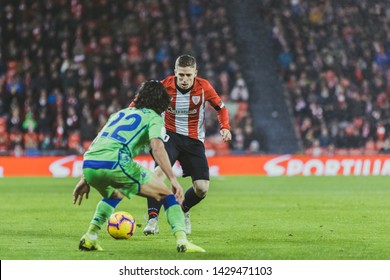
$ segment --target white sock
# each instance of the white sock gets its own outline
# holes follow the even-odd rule
[[[86,234],[89,239],[93,240],[97,240],[98,237],[97,234]]]

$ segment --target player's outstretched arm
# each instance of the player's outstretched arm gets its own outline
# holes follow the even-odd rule
[[[85,193],[86,196],[86,199],[88,199],[90,188],[84,177],[85,176],[82,176],[74,189],[73,194],[73,204],[76,204],[78,200],[78,205],[82,205],[81,204]]]
[[[183,190],[181,186],[174,175],[169,159],[168,155],[166,151],[162,140],[157,138],[153,138],[150,143],[151,145],[152,152],[154,159],[165,174],[168,178],[171,183],[172,187],[172,191],[175,195],[175,196],[179,203],[182,203],[183,199],[184,199]]]

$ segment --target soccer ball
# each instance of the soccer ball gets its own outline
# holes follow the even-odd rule
[[[136,226],[136,224],[135,220],[132,215],[127,212],[123,211],[118,211],[120,212],[113,213],[110,217],[107,224],[107,228],[108,232],[113,238],[118,239],[128,239],[134,234]]]

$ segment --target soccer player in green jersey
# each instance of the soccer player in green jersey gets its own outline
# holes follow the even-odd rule
[[[160,114],[167,109],[171,98],[160,81],[151,81],[144,82],[139,88],[134,101],[135,107],[123,109],[111,115],[107,123],[99,133],[84,156],[82,177],[76,186],[73,193],[73,203],[81,204],[84,194],[87,199],[91,185],[104,197],[98,204],[94,215],[87,231],[82,237],[79,244],[79,250],[103,250],[97,241],[98,233],[123,197],[130,198],[135,195],[154,198],[163,202],[168,222],[176,239],[176,245],[178,252],[204,252],[204,250],[188,241],[185,232],[184,215],[178,201],[183,202],[183,190],[173,173],[170,162],[163,143],[166,136],[163,120]],[[138,155],[141,150],[149,146],[155,160],[169,179],[172,187],[172,191],[152,172],[136,163],[133,159]]]

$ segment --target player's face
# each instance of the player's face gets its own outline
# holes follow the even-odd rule
[[[175,70],[175,75],[177,82],[177,84],[180,88],[185,89],[192,87],[195,78],[197,74],[197,71],[195,67],[182,67],[178,66]]]

